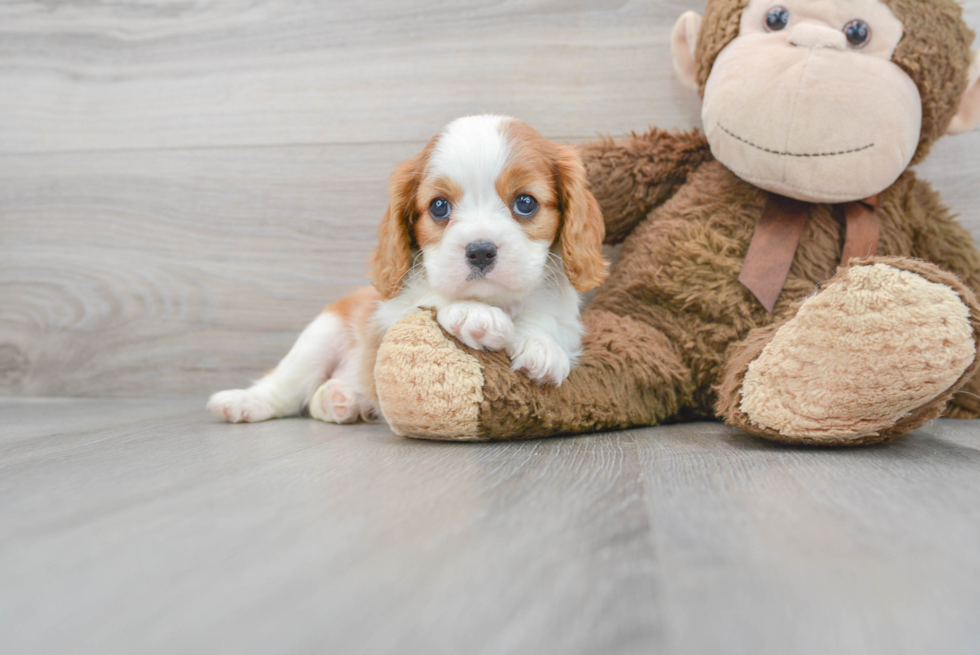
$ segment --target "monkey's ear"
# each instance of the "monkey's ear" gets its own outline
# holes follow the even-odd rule
[[[697,73],[695,50],[702,21],[702,16],[693,11],[687,11],[679,18],[672,31],[671,41],[674,69],[680,82],[686,87],[692,90],[698,90]]]
[[[980,50],[973,53],[972,61],[969,71],[969,85],[960,103],[958,111],[951,122],[947,130],[947,134],[958,134],[972,130],[980,126]]]

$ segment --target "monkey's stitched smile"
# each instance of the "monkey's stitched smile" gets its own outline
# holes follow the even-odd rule
[[[785,151],[777,151],[756,144],[735,134],[719,123],[717,123],[718,128],[733,138],[752,147],[761,151],[780,156],[785,156],[805,158],[824,157],[838,156],[860,152],[874,147],[874,143],[869,144],[861,147],[848,150],[840,151],[817,153],[796,153]]]

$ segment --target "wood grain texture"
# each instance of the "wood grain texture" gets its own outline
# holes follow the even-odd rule
[[[427,140],[444,122],[469,113],[499,112],[533,119],[539,130],[552,135],[589,137],[599,131],[621,132],[645,125],[652,112],[663,126],[683,126],[697,101],[670,80],[669,28],[689,2],[610,2],[606,0],[521,0],[514,2],[419,0],[331,0],[128,2],[87,5],[9,0],[0,5],[0,140],[4,152],[198,147]]]
[[[365,262],[375,243],[376,226],[386,203],[386,176],[376,174],[415,152],[415,145],[396,145],[31,155],[8,167],[9,158],[0,157],[0,294],[0,392],[34,395],[132,395],[201,393],[241,383],[276,364],[301,329],[329,301],[367,283]]]
[[[0,400],[0,648],[6,653],[363,653],[720,654],[861,654],[976,653],[980,648],[980,477],[980,433],[972,422],[938,421],[885,447],[840,451],[786,448],[761,441],[720,425],[700,423],[563,439],[501,444],[443,444],[396,439],[384,426],[332,426],[301,418],[240,427],[214,423],[195,401],[6,400]]]
[[[501,111],[522,117],[553,139],[574,141],[646,128],[699,126],[698,99],[673,80],[668,40],[673,21],[686,9],[702,9],[702,0],[667,2],[533,1],[501,2],[252,0],[84,3],[11,1],[0,3],[0,396],[130,396],[200,394],[240,384],[274,364],[322,305],[365,283],[365,263],[384,204],[386,179],[396,162],[414,154],[447,120],[469,112]],[[980,131],[942,141],[921,170],[978,238],[980,231]],[[970,23],[980,28],[980,0],[965,4]]]

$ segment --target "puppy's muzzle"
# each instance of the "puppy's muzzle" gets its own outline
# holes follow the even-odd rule
[[[490,270],[496,261],[497,251],[496,245],[488,241],[481,241],[471,243],[466,247],[465,254],[468,264],[473,270],[473,277],[482,277]]]

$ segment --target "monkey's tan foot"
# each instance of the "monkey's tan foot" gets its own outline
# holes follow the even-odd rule
[[[975,419],[980,418],[980,374],[974,374],[958,389],[947,404],[943,414],[943,418],[962,419]]]
[[[482,439],[479,418],[480,405],[483,401],[483,378],[480,362],[464,350],[442,330],[430,310],[420,310],[399,322],[388,330],[379,350],[375,370],[377,394],[385,417],[393,431],[399,435],[426,439],[470,441]]]
[[[361,410],[356,391],[343,381],[336,379],[332,379],[323,383],[314,393],[309,405],[309,412],[312,417],[321,421],[341,424],[354,423],[360,418]]]
[[[734,348],[719,388],[718,412],[729,422],[757,435],[785,442],[833,445],[869,444],[909,432],[941,414],[947,401],[977,368],[977,341],[980,325],[976,299],[955,277],[923,261],[901,258],[869,258],[840,271],[819,293],[803,302],[788,319],[758,331]]]

